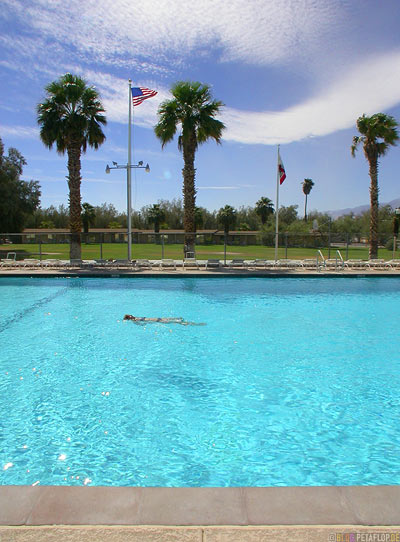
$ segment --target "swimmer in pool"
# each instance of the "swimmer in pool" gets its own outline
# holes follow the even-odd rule
[[[137,317],[132,315],[126,314],[122,320],[130,320],[139,325],[149,323],[163,323],[167,324],[172,323],[186,326],[190,325],[195,326],[206,325],[203,323],[198,323],[185,321],[182,317],[157,318]]]

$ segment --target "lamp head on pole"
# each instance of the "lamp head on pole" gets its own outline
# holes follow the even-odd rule
[[[106,174],[110,174],[110,168],[108,164],[107,165],[105,171]]]
[[[150,171],[150,167],[148,163],[147,162],[145,169],[146,173],[149,173]]]

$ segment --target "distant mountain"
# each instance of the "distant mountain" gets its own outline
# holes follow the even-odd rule
[[[347,208],[333,211],[328,211],[328,215],[329,214],[335,219],[341,216],[346,215],[352,213],[355,215],[359,215],[366,211],[370,208],[369,204],[363,205],[351,208]],[[390,205],[394,209],[400,207],[400,198],[398,198],[386,203],[380,203],[380,206]]]

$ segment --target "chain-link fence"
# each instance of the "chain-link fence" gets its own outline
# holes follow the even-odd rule
[[[341,252],[343,259],[355,258],[368,259],[369,244],[367,238],[361,234],[318,232],[306,234],[297,234],[282,232],[279,236],[278,258],[302,259],[314,257],[319,249],[326,258],[334,257],[337,250]],[[200,260],[215,258],[226,261],[236,258],[243,258],[249,260],[258,258],[275,259],[275,234],[262,232],[237,232],[226,234],[219,232],[199,232],[195,234],[196,240],[195,257]],[[15,253],[17,261],[27,258],[48,259],[69,259],[69,245],[70,237],[69,233],[47,232],[43,233],[0,234],[0,258],[6,258],[8,253]],[[165,232],[157,233],[147,232],[132,232],[132,259],[143,258],[153,260],[168,258],[181,260],[184,256],[184,232]],[[127,258],[127,236],[126,232],[81,233],[82,259],[102,259],[107,260]],[[399,246],[393,251],[393,237],[381,235],[379,241],[379,257],[389,259],[396,256]]]

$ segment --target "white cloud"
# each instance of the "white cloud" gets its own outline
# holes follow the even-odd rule
[[[13,136],[19,138],[33,138],[35,139],[39,137],[39,129],[35,127],[19,126],[12,126],[0,125],[0,136]]]
[[[200,190],[237,190],[241,188],[240,186],[197,186],[197,189]]]
[[[283,111],[271,111],[257,112],[240,110],[228,107],[224,108],[221,117],[227,128],[224,134],[224,140],[247,144],[261,144],[274,145],[280,143],[288,143],[310,137],[321,136],[354,126],[357,118],[363,113],[370,114],[388,109],[400,102],[400,73],[394,67],[400,64],[400,52],[396,51],[384,55],[368,58],[362,63],[337,73],[336,79],[314,96]],[[103,95],[109,120],[126,123],[128,106],[126,96],[127,82],[121,79],[95,72],[89,72],[86,76],[98,84]],[[152,81],[148,85],[158,89],[158,95],[135,108],[134,121],[140,126],[152,128],[157,120],[156,112],[160,102],[170,97],[169,91]]]
[[[400,64],[400,52],[396,51],[386,55],[367,59],[363,64],[353,67],[345,73],[340,74],[330,87],[320,91],[318,95],[283,111],[273,112],[247,112],[229,108],[225,109],[222,118],[227,127],[224,138],[226,140],[250,144],[269,144],[288,143],[309,137],[326,135],[355,125],[356,119],[364,113],[371,114],[382,111],[394,106],[400,102],[400,72],[394,68]]]

